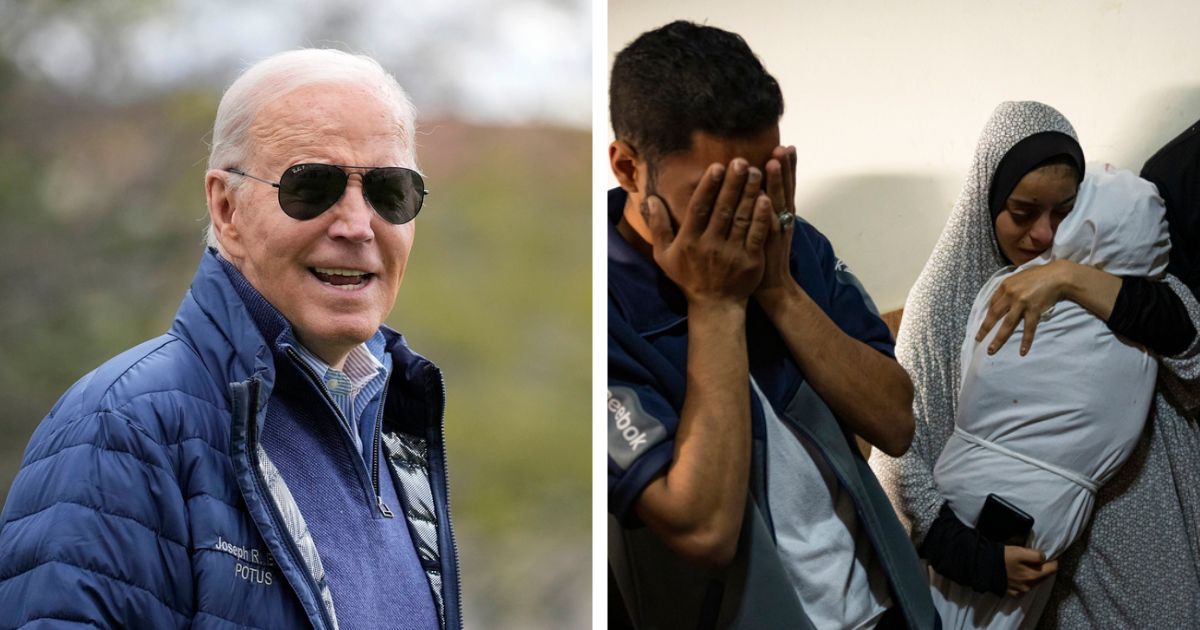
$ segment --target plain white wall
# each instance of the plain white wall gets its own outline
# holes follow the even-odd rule
[[[981,130],[995,105],[1004,100],[1039,100],[1058,108],[1075,126],[1088,161],[1104,161],[1137,171],[1155,150],[1200,118],[1200,2],[1151,0],[1133,2],[1077,0],[1051,2],[917,1],[738,2],[707,0],[664,2],[609,0],[608,69],[616,52],[641,33],[676,19],[688,19],[740,33],[782,86],[786,105],[781,127],[783,141],[799,148],[798,211],[830,238],[837,252],[863,282],[882,311],[899,308],[920,271],[956,199]]]

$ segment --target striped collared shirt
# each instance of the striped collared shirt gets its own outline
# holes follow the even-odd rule
[[[386,340],[380,330],[373,337],[351,350],[344,363],[342,370],[332,368],[319,357],[306,348],[293,337],[288,339],[288,343],[305,363],[319,378],[321,386],[335,403],[341,413],[341,418],[358,451],[363,452],[362,433],[367,430],[373,431],[374,427],[363,426],[375,419],[362,417],[367,406],[380,395],[386,384],[392,358],[385,351]],[[363,453],[364,461],[370,461],[368,453]]]

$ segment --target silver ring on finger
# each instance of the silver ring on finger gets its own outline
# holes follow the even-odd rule
[[[777,217],[781,227],[785,229],[795,220],[795,216],[792,212],[788,211],[784,211],[783,213],[780,213]]]

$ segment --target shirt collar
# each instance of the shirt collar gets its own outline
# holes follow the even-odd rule
[[[368,341],[353,348],[348,355],[341,370],[335,369],[297,340],[289,329],[284,340],[284,344],[294,349],[303,361],[317,373],[323,376],[326,381],[336,381],[341,379],[331,379],[329,375],[345,377],[352,392],[358,392],[373,379],[385,374],[387,370],[383,362],[386,342],[382,331],[378,331]]]

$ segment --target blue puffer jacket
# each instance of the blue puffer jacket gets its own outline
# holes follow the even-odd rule
[[[293,498],[258,440],[276,376],[274,348],[263,337],[214,251],[208,250],[169,332],[116,356],[72,386],[34,433],[0,519],[0,629],[55,626],[166,628],[337,628],[321,560]],[[383,452],[394,480],[427,480],[434,501],[433,513],[402,504],[444,628],[461,628],[457,556],[450,524],[443,433],[444,390],[440,372],[427,360],[412,352],[398,333],[384,329],[393,366],[382,423]],[[414,532],[435,530],[436,545],[422,545]]]

